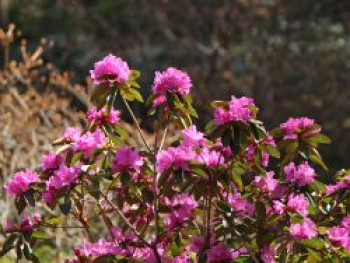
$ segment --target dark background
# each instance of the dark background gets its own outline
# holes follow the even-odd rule
[[[5,26],[10,22],[16,23],[26,38],[34,43],[42,37],[54,41],[54,46],[44,54],[45,60],[54,62],[61,70],[70,70],[74,72],[74,81],[83,83],[93,62],[111,52],[126,59],[132,67],[142,71],[141,81],[144,95],[149,95],[154,70],[162,70],[171,65],[187,70],[193,79],[195,103],[202,117],[196,121],[201,127],[211,116],[209,102],[214,99],[229,99],[231,94],[253,96],[261,110],[261,117],[270,129],[291,116],[308,116],[313,118],[324,127],[324,132],[334,140],[332,146],[320,150],[325,157],[325,161],[333,170],[349,166],[350,134],[350,43],[349,39],[350,25],[350,0],[344,0],[230,0],[55,0],[1,0],[1,25]]]

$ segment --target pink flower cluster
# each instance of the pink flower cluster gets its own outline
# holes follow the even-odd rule
[[[232,193],[234,194],[229,194],[227,198],[228,203],[233,209],[233,210],[239,214],[246,214],[250,216],[253,216],[255,213],[255,206],[251,203],[245,199],[243,199],[240,193]]]
[[[306,117],[303,117],[299,118],[289,118],[286,122],[281,124],[280,128],[285,132],[284,139],[293,139],[291,140],[297,139],[297,135],[302,132],[309,128],[315,124],[314,120]],[[308,136],[309,135],[315,134],[320,132],[320,129],[315,129],[307,132]]]
[[[131,171],[135,171],[138,172],[143,164],[143,162],[144,158],[140,156],[138,151],[134,148],[125,146],[123,146],[116,152],[115,157],[113,160],[112,167],[113,172]]]
[[[81,257],[97,257],[107,255],[117,255],[121,254],[121,250],[115,242],[103,240],[104,239],[100,239],[98,242],[94,243],[84,242],[82,248],[78,249],[74,249],[76,256]]]
[[[120,58],[110,54],[94,64],[94,69],[90,71],[90,75],[93,80],[95,85],[106,85],[113,86],[114,82],[118,83],[122,83],[127,81],[131,73],[128,64]]]
[[[329,229],[328,234],[329,239],[335,243],[337,245],[339,245],[343,247],[350,252],[350,216],[345,216],[347,217],[344,217],[340,226],[336,226]]]
[[[349,189],[350,187],[350,175],[347,175],[343,177],[342,180],[337,182],[333,185],[327,185],[326,187],[326,191],[328,195],[332,194],[339,190],[344,189]]]
[[[42,169],[46,170],[55,169],[59,168],[59,167],[63,161],[63,156],[54,152],[49,152],[49,153],[43,156],[40,165]]]
[[[77,141],[80,137],[82,133],[82,132],[79,128],[73,127],[67,127],[63,135],[63,139],[68,140],[66,141],[72,142]]]
[[[14,174],[13,178],[8,181],[5,185],[5,188],[8,194],[14,195],[18,195],[23,193],[27,191],[29,188],[31,184],[39,182],[39,178],[38,174],[33,171],[29,169],[26,169],[28,170],[18,172]]]
[[[286,205],[279,201],[274,200],[274,207],[273,205],[274,211],[278,214],[283,214],[287,212],[287,211],[294,212],[295,212],[305,217],[308,215],[308,210],[309,202],[305,197],[303,194],[296,195],[294,194],[290,194],[288,198],[287,205]]]
[[[168,149],[160,151],[157,155],[157,172],[162,173],[172,167],[176,170],[181,169],[188,170],[188,165],[190,161],[194,161],[207,166],[211,167],[215,167],[219,164],[223,164],[224,160],[224,156],[228,154],[226,150],[222,147],[220,143],[216,143],[217,148],[221,148],[221,151],[210,149],[210,145],[206,144],[207,140],[204,136],[204,134],[198,131],[195,126],[191,126],[186,129],[182,130],[182,143],[177,147],[169,147]]]
[[[293,238],[298,240],[303,239],[310,239],[317,236],[316,226],[314,222],[310,219],[305,217],[302,223],[292,224],[290,226],[290,233]]]
[[[262,192],[271,193],[275,192],[276,189],[279,185],[279,181],[278,179],[274,179],[274,172],[272,171],[266,173],[266,177],[258,176],[255,177],[253,181],[253,185],[254,183]]]
[[[152,89],[153,89],[153,92],[160,95],[154,100],[154,105],[158,105],[163,103],[167,100],[165,94],[168,92],[175,92],[183,96],[189,94],[192,86],[191,80],[188,74],[185,72],[172,67],[171,67],[166,70],[162,72],[157,71],[155,74],[155,77]]]
[[[81,171],[78,167],[74,166],[68,167],[64,164],[62,164],[57,171],[55,171],[53,175],[50,177],[48,181],[46,181],[46,189],[42,196],[46,203],[50,203],[54,200],[56,191],[66,187],[70,187],[78,182],[78,177]]]
[[[210,248],[205,251],[207,258],[207,262],[212,263],[226,262],[235,259],[241,255],[247,254],[247,250],[243,248],[235,250],[227,247],[221,242],[216,241],[216,240],[215,236],[211,236],[210,239]],[[192,251],[198,253],[201,249],[203,245],[203,237],[201,236],[195,236],[193,237],[192,238],[192,244],[188,246],[187,246],[186,250],[188,251]],[[188,261],[183,261],[186,262]]]
[[[6,233],[15,232],[19,232],[24,233],[33,232],[35,227],[39,224],[40,220],[40,215],[38,214],[34,214],[31,219],[28,215],[25,215],[23,216],[20,224],[15,224],[11,219],[7,219],[4,229],[4,230]]]
[[[265,245],[260,251],[260,259],[261,259],[263,263],[274,263],[276,262],[275,259],[276,248],[271,246]]]
[[[97,129],[93,132],[89,131],[82,135],[74,141],[73,149],[76,151],[81,151],[85,154],[84,155],[85,158],[89,158],[94,150],[95,150],[102,147],[107,143],[107,139],[105,135],[102,130],[98,129]]]
[[[228,110],[222,107],[217,108],[214,112],[214,119],[217,125],[223,125],[234,121],[235,122],[248,122],[255,117],[255,112],[251,109],[256,106],[255,105],[253,99],[245,97],[237,98],[233,96],[232,96],[228,106]]]
[[[169,215],[165,220],[165,224],[169,229],[173,229],[177,227],[182,225],[185,222],[189,220],[193,217],[193,212],[196,208],[198,205],[194,198],[191,196],[187,194],[180,194],[182,195],[177,195],[175,196],[170,200],[167,198],[164,200],[166,205],[170,207],[171,207],[171,211]]]
[[[104,107],[99,110],[94,105],[87,113],[87,117],[89,124],[94,123],[98,125],[105,124],[103,123],[111,124],[115,124],[120,121],[120,111],[117,110],[112,107],[109,112],[107,111],[106,107]]]
[[[316,175],[314,169],[309,165],[310,164],[306,161],[301,164],[297,166],[294,162],[289,163],[288,165],[284,167],[284,172],[286,176],[286,182],[290,182],[295,183],[300,186],[304,186],[314,182]]]

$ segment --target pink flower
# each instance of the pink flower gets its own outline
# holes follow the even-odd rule
[[[171,67],[166,70],[162,72],[158,72],[160,71],[155,72],[155,77],[152,89],[153,89],[153,92],[163,95],[167,92],[175,92],[180,94],[181,95],[188,95],[192,86],[191,80],[188,74],[185,72],[172,67]]]
[[[14,174],[13,178],[8,181],[5,185],[5,188],[8,194],[15,195],[17,195],[26,192],[29,188],[32,183],[40,182],[39,181],[39,176],[33,171],[29,169],[26,169],[28,170],[18,172]]]
[[[327,195],[333,194],[335,192],[342,189],[346,188],[350,188],[350,175],[347,175],[342,178],[342,181],[336,182],[336,184],[332,185],[327,185],[326,187],[326,191]]]
[[[170,229],[172,229],[182,225],[185,222],[189,220],[193,217],[193,211],[198,205],[194,198],[191,196],[187,194],[183,194],[179,195],[175,195],[171,201],[167,197],[165,200],[165,204],[171,207],[171,212],[167,218],[165,220],[165,225]]]
[[[223,125],[225,124],[233,121],[238,122],[238,121],[243,122],[247,122],[251,120],[251,119],[255,117],[255,113],[252,111],[252,107],[255,107],[253,99],[245,97],[237,98],[233,96],[232,96],[228,106],[228,111],[223,108],[217,108],[214,112],[214,119],[217,125]]]
[[[166,150],[163,150],[158,153],[156,158],[157,166],[157,173],[162,173],[169,169],[171,166],[173,162],[173,156],[170,151]]]
[[[49,153],[43,156],[41,162],[40,166],[41,164],[42,169],[47,170],[52,169],[56,169],[60,166],[63,161],[63,157],[61,155],[54,152],[49,152]]]
[[[122,146],[116,153],[114,160],[113,158],[112,170],[115,172],[120,172],[126,170],[128,170],[139,171],[141,166],[143,165],[143,158],[141,157],[136,149],[130,147]]]
[[[253,216],[255,213],[255,209],[254,205],[249,202],[241,197],[240,193],[236,193],[232,194],[229,194],[228,197],[228,204],[238,213],[247,214],[251,216]]]
[[[107,142],[107,138],[106,138],[104,133],[99,129],[97,129],[92,133],[89,131],[82,135],[77,139],[76,139],[74,144],[73,149],[77,151],[81,151],[84,153],[84,157],[86,158],[90,157],[93,151],[104,146]]]
[[[4,231],[7,232],[20,232],[24,233],[33,232],[35,227],[39,224],[40,219],[40,215],[38,214],[34,214],[31,219],[28,215],[25,215],[23,216],[20,224],[15,224],[11,219],[7,219],[7,222],[4,228]]]
[[[207,252],[207,256],[208,260],[210,263],[213,263],[218,262],[216,263],[222,262],[229,261],[234,259],[240,255],[236,255],[235,251],[232,249],[227,248],[223,243],[218,243],[210,248]]]
[[[160,151],[157,155],[157,171],[158,173],[162,173],[168,169],[172,166],[173,166],[175,170],[180,169],[185,169],[185,171],[188,167],[187,168],[188,163],[196,157],[196,153],[190,148],[188,147],[180,146],[178,147],[170,147],[166,150],[164,150]]]
[[[271,193],[275,191],[279,183],[278,179],[274,179],[273,176],[274,176],[274,172],[272,171],[266,173],[266,177],[257,176],[255,177],[253,182],[260,190],[264,192]]]
[[[127,63],[120,58],[110,54],[94,64],[94,69],[90,71],[91,78],[94,80],[94,85],[107,84],[111,87],[114,82],[121,83],[126,82],[130,76],[131,72]]]
[[[115,242],[111,242],[100,239],[97,243],[84,242],[82,249],[75,249],[74,251],[77,256],[80,257],[84,256],[85,257],[90,257],[92,256],[97,257],[107,255],[117,255],[121,254],[122,250],[118,248]]]
[[[202,149],[204,150],[198,154],[196,158],[196,160],[200,163],[202,163],[210,167],[215,167],[220,164],[222,164],[224,163],[224,159],[221,153],[217,151],[211,151],[206,149]]]
[[[349,221],[348,218],[350,217],[346,217],[343,221],[341,226],[337,226],[330,228],[328,232],[327,232],[329,239],[335,243],[336,244],[341,246],[350,251],[350,229],[348,225]]]
[[[67,127],[64,133],[63,138],[70,141],[76,141],[80,137],[82,133],[80,129],[75,127]]]
[[[107,110],[105,107],[99,110],[94,106],[87,112],[87,118],[90,124],[93,122],[97,124],[98,125],[100,125],[104,123],[114,124],[120,121],[120,111],[116,110],[113,108],[112,107],[108,113]]]
[[[276,250],[275,248],[271,246],[265,245],[260,251],[260,259],[261,259],[263,263],[275,263],[275,254]]]
[[[341,225],[346,228],[350,230],[350,216],[345,216],[342,221]]]
[[[284,139],[296,139],[298,134],[304,131],[308,128],[309,128],[315,124],[314,120],[310,119],[306,117],[303,117],[299,118],[289,118],[286,122],[281,124],[280,127],[285,133]],[[308,135],[315,134],[320,132],[320,129],[316,129],[314,130],[308,131]]]
[[[313,221],[306,217],[302,223],[295,224],[291,224],[290,229],[290,233],[293,238],[298,240],[303,239],[309,239],[314,237],[317,236],[316,226]]]
[[[189,127],[188,128],[181,131],[182,137],[183,142],[182,143],[183,146],[194,147],[199,146],[203,146],[206,140],[203,133],[198,131],[195,125],[193,125]]]
[[[291,194],[290,196],[289,194],[287,205],[285,205],[279,201],[274,201],[274,211],[278,214],[282,214],[288,211],[294,212],[298,213],[303,216],[307,216],[308,214],[308,209],[309,203],[303,194],[297,195]]]
[[[183,254],[179,256],[178,256],[173,259],[172,263],[190,263],[193,261],[190,258],[187,254]]]
[[[297,167],[293,161],[286,166],[284,168],[284,172],[286,176],[286,182],[294,182],[298,184],[300,186],[304,186],[311,183],[315,181],[316,174],[314,170],[308,163],[309,162],[304,162],[298,166]]]
[[[49,189],[54,189],[56,190],[61,189],[67,186],[70,186],[78,182],[78,177],[81,171],[80,168],[73,166],[69,167],[64,164],[62,164],[57,171],[55,171],[54,175],[50,177],[46,184],[46,188]]]

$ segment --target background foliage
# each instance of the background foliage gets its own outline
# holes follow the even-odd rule
[[[55,41],[55,45],[45,58],[57,62],[60,68],[74,69],[78,81],[83,80],[92,62],[104,55],[109,51],[126,58],[134,67],[146,72],[145,76],[150,76],[154,69],[163,69],[169,63],[188,70],[194,78],[200,113],[208,113],[207,103],[212,98],[227,99],[230,93],[253,95],[260,107],[264,109],[263,116],[272,126],[286,119],[287,115],[310,115],[323,125],[326,133],[333,137],[334,147],[325,153],[328,164],[334,169],[346,166],[346,152],[349,148],[350,135],[349,102],[350,93],[349,84],[349,48],[350,2],[345,0],[299,0],[289,1],[267,0],[178,0],[174,1],[166,0],[101,0],[97,1],[81,0],[21,0],[7,1],[7,20],[15,22],[19,24],[25,36],[31,39],[38,39],[43,36]],[[142,78],[143,90],[148,94],[151,78]]]

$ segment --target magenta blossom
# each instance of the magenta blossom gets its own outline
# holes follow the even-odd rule
[[[183,142],[182,143],[183,146],[194,147],[199,146],[203,146],[206,140],[203,133],[198,131],[195,125],[193,125],[189,127],[188,128],[181,131],[182,137]]]
[[[8,194],[15,195],[17,195],[26,192],[29,188],[32,183],[34,183],[39,182],[39,178],[38,174],[33,171],[29,169],[26,169],[28,170],[18,172],[14,174],[13,178],[8,181],[5,185],[5,188]]]
[[[123,83],[127,81],[131,73],[128,64],[120,58],[110,54],[94,64],[94,69],[90,71],[91,78],[94,80],[94,84],[98,85],[105,84],[112,86],[114,82],[119,83]]]
[[[317,236],[316,226],[314,222],[310,219],[306,217],[302,223],[292,224],[291,223],[290,229],[290,233],[293,238],[298,240],[303,239],[309,239],[314,237]]]
[[[165,225],[170,229],[180,226],[185,222],[189,220],[193,217],[193,212],[196,208],[198,205],[194,198],[191,196],[187,194],[180,194],[182,195],[178,195],[174,196],[172,200],[169,200],[167,197],[165,200],[165,204],[171,207],[171,212],[168,217],[165,221]]]
[[[90,157],[93,151],[104,146],[107,142],[107,139],[104,133],[99,129],[97,129],[92,133],[89,131],[82,135],[77,139],[76,139],[74,144],[73,149],[77,151],[81,151],[84,153],[84,157],[86,158]]]
[[[179,169],[183,169],[186,170],[188,166],[188,163],[196,157],[196,153],[190,148],[188,147],[180,146],[178,147],[170,147],[166,150],[164,150],[160,151],[157,155],[157,171],[158,173],[162,173],[168,169],[173,166],[175,170]]]
[[[140,156],[138,152],[135,148],[128,147],[126,146],[122,146],[116,153],[115,157],[113,160],[112,168],[114,172],[119,172],[127,170],[138,171],[140,171],[139,170],[143,163],[143,157]]]
[[[253,99],[245,97],[237,98],[233,96],[232,96],[228,106],[228,110],[225,109],[220,107],[215,110],[214,113],[214,119],[217,125],[223,125],[227,123],[233,122],[248,122],[255,117],[255,112],[251,109],[255,107]]]
[[[289,163],[288,165],[284,167],[284,172],[286,176],[286,182],[294,182],[298,184],[300,186],[304,186],[311,183],[315,181],[316,174],[314,170],[309,164],[309,163],[305,161],[301,164],[297,166],[296,166],[294,162]]]
[[[188,95],[192,86],[191,80],[188,74],[185,72],[172,67],[171,67],[166,70],[162,72],[157,71],[156,73],[155,71],[155,77],[152,89],[153,89],[153,92],[164,95],[167,92],[175,92],[180,94],[181,95]]]
[[[169,67],[166,71],[160,72],[159,71],[155,72],[155,77],[152,88],[154,93],[155,93],[160,95],[152,102],[156,106],[161,104],[166,101],[166,92],[175,92],[183,96],[189,94],[192,86],[191,80],[188,74],[185,72],[172,67]]]
[[[241,194],[239,193],[235,193],[233,194],[229,194],[228,197],[228,203],[237,213],[242,214],[246,214],[252,216],[255,214],[255,208],[253,204],[252,204],[248,201],[242,198]]]
[[[327,185],[326,188],[326,192],[328,195],[332,194],[337,191],[343,189],[345,189],[350,188],[350,175],[347,175],[343,177],[342,180],[337,182],[333,185]]]
[[[276,262],[275,259],[276,248],[272,246],[265,245],[260,251],[260,259],[261,259],[263,263],[274,263]]]
[[[28,215],[25,215],[23,216],[20,224],[15,224],[11,219],[7,219],[6,226],[5,224],[4,231],[7,232],[20,232],[24,233],[33,232],[35,227],[37,227],[40,221],[40,215],[38,214],[34,214],[31,219]]]
[[[287,205],[284,205],[282,202],[278,201],[274,201],[274,211],[278,214],[282,214],[288,211],[294,212],[298,213],[304,217],[308,215],[308,209],[309,203],[303,194],[297,195],[291,194],[290,196],[289,194]]]
[[[69,141],[75,141],[79,139],[82,133],[82,132],[79,128],[73,127],[67,127],[63,135],[63,138]]]
[[[62,155],[58,154],[54,152],[49,152],[49,153],[43,156],[40,164],[42,169],[47,170],[52,169],[56,169],[60,166],[63,161],[63,159]]]
[[[350,251],[350,230],[348,227],[342,226],[335,226],[330,229],[327,234],[328,234],[329,239],[333,241],[334,243],[339,245]]]
[[[279,184],[279,180],[273,178],[274,174],[274,172],[272,171],[266,173],[266,177],[258,176],[255,177],[253,181],[254,184],[263,192],[272,193],[275,191]]]
[[[286,122],[281,124],[280,127],[285,133],[284,139],[297,139],[297,135],[302,132],[309,128],[315,124],[314,120],[306,117],[303,117],[299,118],[289,118]],[[320,132],[320,129],[316,129],[308,131],[308,135],[315,134]]]
[[[87,112],[87,118],[90,124],[94,122],[95,124],[100,125],[104,123],[113,124],[115,124],[120,121],[120,111],[117,110],[112,107],[108,113],[107,109],[105,107],[99,110],[94,106]]]

